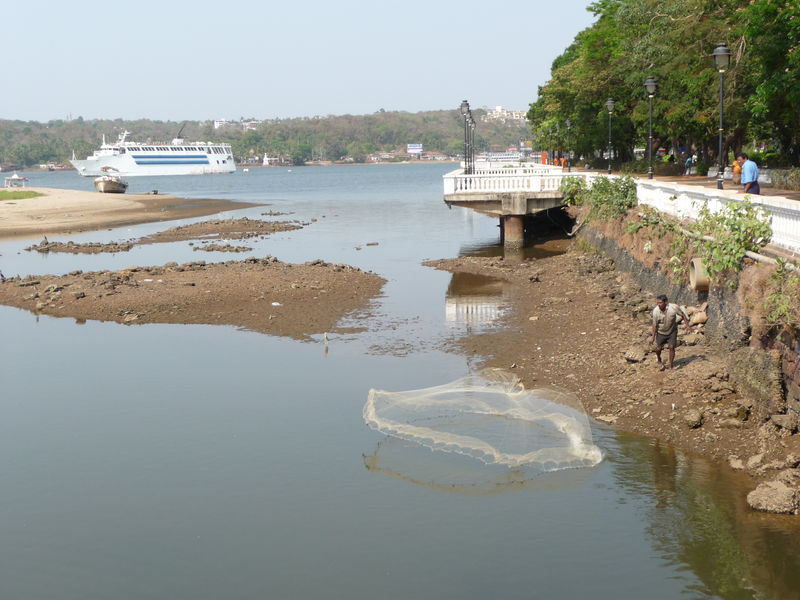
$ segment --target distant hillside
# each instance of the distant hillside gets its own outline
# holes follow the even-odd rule
[[[189,121],[185,123],[182,136],[189,141],[206,140],[231,143],[236,159],[240,162],[249,157],[280,156],[299,164],[312,160],[341,160],[364,161],[370,153],[403,151],[408,143],[422,143],[425,151],[453,155],[463,152],[463,119],[457,110],[412,113],[382,111],[369,115],[348,115],[263,121],[245,132],[243,122],[230,123],[215,130],[212,121]],[[99,147],[103,134],[109,142],[115,140],[120,131],[129,130],[136,141],[168,141],[176,136],[182,125],[178,122],[142,120],[84,120],[80,118],[69,121],[51,121],[46,123],[0,120],[0,165],[32,166],[49,162],[65,162],[74,155],[83,158]],[[472,111],[476,120],[475,143],[477,151],[487,150],[493,145],[507,147],[529,137],[527,123],[516,122],[481,122],[484,110]]]

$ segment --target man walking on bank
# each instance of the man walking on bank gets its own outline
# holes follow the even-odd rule
[[[667,295],[662,294],[657,297],[657,304],[652,313],[652,334],[650,338],[650,344],[655,344],[655,351],[660,371],[673,368],[677,339],[678,319],[684,322],[687,331],[691,331],[688,315],[677,305],[668,303]],[[668,365],[666,368],[662,360],[661,352],[665,343],[668,347]]]
[[[748,158],[747,154],[743,153],[739,153],[736,158],[736,160],[741,167],[741,184],[744,186],[742,192],[746,194],[751,194],[760,195],[760,187],[758,181],[758,171],[757,164]]]

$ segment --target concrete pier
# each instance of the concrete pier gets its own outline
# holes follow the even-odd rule
[[[524,230],[525,219],[525,215],[506,215],[501,218],[502,238],[504,246],[508,248],[519,248],[523,247],[525,238],[525,228]]]
[[[565,174],[561,168],[541,165],[531,167],[503,168],[477,171],[471,174],[466,174],[459,170],[444,175],[444,201],[450,206],[458,206],[471,209],[481,213],[499,218],[501,243],[508,249],[523,248],[525,240],[525,228],[526,216],[563,205],[563,193],[560,189],[560,183]],[[569,175],[585,178],[587,174],[573,173]]]

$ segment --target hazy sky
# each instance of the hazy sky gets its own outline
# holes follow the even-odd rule
[[[135,2],[52,1],[16,3],[4,16],[3,37],[6,64],[0,118],[43,121],[68,117],[178,120],[251,117],[264,118],[371,113],[381,109],[411,111],[456,108],[465,97],[475,107],[500,105],[523,110],[535,99],[537,87],[548,79],[551,62],[593,18],[586,10],[589,0],[572,0],[512,2],[431,0],[379,1],[282,1],[139,0]]]

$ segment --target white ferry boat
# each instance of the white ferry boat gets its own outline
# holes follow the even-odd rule
[[[186,143],[182,138],[174,138],[170,144],[157,143],[147,144],[133,142],[126,139],[130,132],[124,131],[115,143],[106,143],[104,135],[101,147],[84,160],[77,160],[73,158],[70,162],[83,177],[95,177],[104,175],[104,167],[113,168],[121,176],[131,177],[137,176],[190,175],[234,172],[236,168],[230,145],[207,142],[198,142]]]

